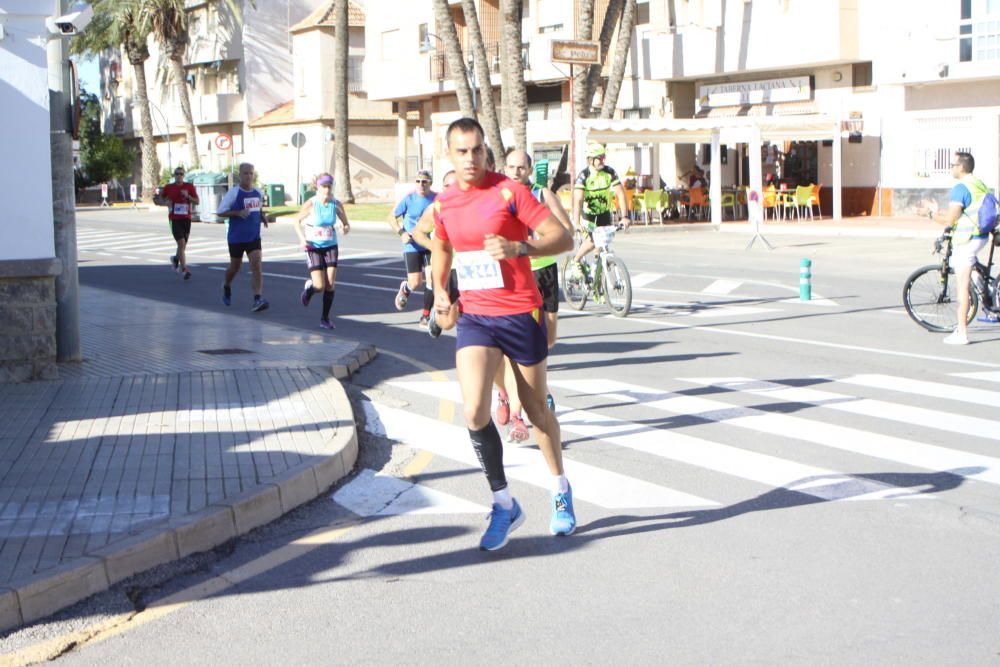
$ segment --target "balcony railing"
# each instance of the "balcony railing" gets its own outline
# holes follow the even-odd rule
[[[442,52],[436,52],[431,55],[429,78],[433,81],[442,81],[446,79],[451,79],[451,72],[447,55]],[[501,60],[500,55],[500,43],[493,42],[485,46],[490,75],[500,73]],[[522,61],[524,70],[530,70],[529,45],[525,44],[522,47]]]
[[[348,61],[347,86],[349,93],[362,94],[366,92],[363,75],[363,70],[364,56],[350,56]]]

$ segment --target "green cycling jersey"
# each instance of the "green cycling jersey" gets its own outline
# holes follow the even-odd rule
[[[583,190],[583,214],[589,216],[596,216],[609,213],[611,209],[613,193],[613,188],[621,183],[617,174],[611,167],[605,166],[600,170],[596,171],[589,166],[580,172],[575,182],[574,189]]]

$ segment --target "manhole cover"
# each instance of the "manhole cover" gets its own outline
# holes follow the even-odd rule
[[[211,355],[227,355],[248,354],[252,354],[252,351],[238,348],[221,348],[219,349],[199,350],[198,352]]]

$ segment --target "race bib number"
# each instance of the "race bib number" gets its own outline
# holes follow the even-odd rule
[[[596,226],[591,233],[595,245],[599,248],[607,248],[615,234],[614,228],[610,226]]]
[[[248,197],[243,200],[244,204],[244,208],[248,210],[255,210],[261,208],[261,199],[257,197]]]
[[[485,289],[502,288],[504,284],[499,261],[492,258],[487,251],[469,251],[455,253],[455,265],[460,291],[467,291]]]
[[[174,215],[183,216],[189,215],[190,209],[189,205],[185,203],[175,203],[173,206],[173,211]]]
[[[305,229],[307,240],[314,241],[321,241],[332,240],[333,236],[333,226],[319,226],[307,225]]]

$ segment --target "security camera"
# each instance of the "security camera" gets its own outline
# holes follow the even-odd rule
[[[72,36],[78,34],[85,29],[87,25],[91,22],[93,15],[93,10],[91,6],[85,2],[78,2],[71,7],[68,13],[58,17],[52,17],[46,20],[49,31],[54,34],[64,36]]]

